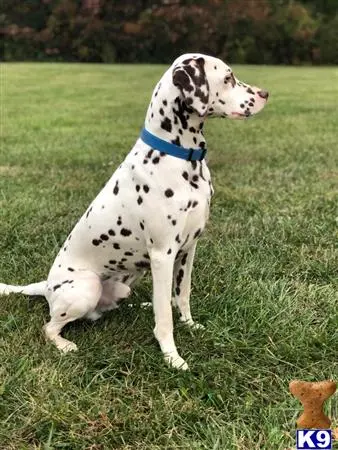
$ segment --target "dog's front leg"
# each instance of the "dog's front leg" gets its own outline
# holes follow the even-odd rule
[[[174,257],[166,254],[166,252],[152,250],[149,252],[151,261],[151,267],[153,282],[153,304],[155,319],[155,323],[154,334],[159,343],[165,359],[171,366],[184,370],[188,370],[188,365],[178,354],[174,340],[173,333],[173,323],[171,301],[171,292],[173,275]]]
[[[184,323],[193,328],[204,328],[204,326],[193,321],[190,308],[191,277],[193,263],[197,241],[195,241],[189,249],[179,257],[179,259],[175,262],[174,271],[174,295],[173,304],[177,306],[181,314],[180,320]]]

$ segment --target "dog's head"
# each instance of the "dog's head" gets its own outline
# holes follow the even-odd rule
[[[182,98],[186,105],[196,111],[199,116],[227,117],[233,119],[242,119],[258,113],[263,109],[269,96],[268,92],[257,87],[248,85],[238,80],[234,75],[230,67],[219,59],[210,56],[199,54],[187,54],[179,57],[174,63],[172,67],[172,79],[173,83],[179,91]]]

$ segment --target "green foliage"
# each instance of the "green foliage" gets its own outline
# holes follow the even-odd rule
[[[324,24],[318,31],[318,43],[320,50],[321,48],[320,55],[321,62],[331,64],[338,64],[338,14],[331,20]]]
[[[5,49],[2,60],[55,60],[95,62],[168,62],[183,52],[198,51],[216,55],[237,63],[293,64],[310,63],[336,63],[338,48],[334,18],[336,0],[317,1],[311,0],[215,0],[186,0],[153,2],[149,0],[128,1],[88,0],[32,0],[28,2],[3,0],[0,31],[5,39]]]

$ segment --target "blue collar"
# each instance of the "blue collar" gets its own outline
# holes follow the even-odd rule
[[[155,149],[165,153],[169,155],[189,161],[203,160],[205,156],[207,149],[197,148],[199,149],[185,148],[177,145],[166,141],[152,134],[143,127],[140,137],[144,143],[150,146]]]

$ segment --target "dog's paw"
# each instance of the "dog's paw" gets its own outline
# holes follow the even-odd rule
[[[191,319],[189,320],[185,320],[181,318],[182,319],[180,319],[182,323],[188,326],[192,329],[197,330],[204,330],[205,328],[205,326],[196,322],[195,322]]]
[[[97,311],[92,311],[88,313],[87,312],[86,318],[92,321],[95,321],[101,318],[102,317],[102,313],[101,313]]]
[[[0,295],[9,295],[11,291],[8,285],[0,283]]]
[[[65,339],[62,339],[62,342],[58,342],[56,347],[64,353],[67,353],[73,351],[77,351],[78,349],[77,345],[73,342],[69,341]]]
[[[187,370],[189,369],[188,365],[183,358],[182,359],[176,351],[175,353],[173,353],[165,354],[164,359],[165,357],[165,360],[171,367],[186,371]]]

